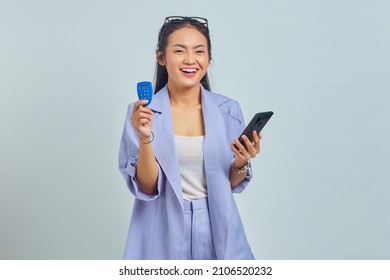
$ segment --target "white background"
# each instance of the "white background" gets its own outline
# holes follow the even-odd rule
[[[390,202],[390,153],[389,98],[390,80],[390,2],[384,0],[292,1],[285,0],[199,1],[194,2],[172,1],[79,0],[55,1],[0,0],[0,259],[122,259],[133,200],[117,167],[117,157],[127,104],[136,100],[136,83],[141,80],[153,80],[157,33],[167,15],[203,16],[208,18],[211,32],[213,62],[210,69],[213,90],[239,100],[247,122],[255,112],[272,110],[276,113],[263,131],[262,152],[253,162],[254,177],[246,191],[235,197],[256,259],[390,259]]]

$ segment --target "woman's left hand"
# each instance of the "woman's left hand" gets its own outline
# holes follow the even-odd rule
[[[234,142],[235,143],[231,144],[231,150],[234,152],[235,156],[235,163],[234,163],[237,168],[240,168],[246,165],[250,159],[256,157],[257,154],[260,153],[260,147],[261,133],[257,134],[257,132],[253,130],[252,134],[253,138],[253,142],[250,142],[250,141],[246,135],[242,136],[242,138],[244,142],[246,147],[240,143],[238,139],[236,138],[235,137]]]

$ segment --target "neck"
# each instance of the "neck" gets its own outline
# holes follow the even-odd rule
[[[170,103],[174,106],[187,107],[195,105],[199,105],[201,102],[201,90],[200,85],[195,87],[189,88],[179,88],[172,86],[168,83],[168,90],[170,98]]]

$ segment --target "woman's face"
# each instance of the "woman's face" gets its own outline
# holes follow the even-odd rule
[[[160,56],[159,63],[167,68],[168,76],[168,86],[178,89],[189,89],[195,87],[199,87],[200,82],[206,73],[209,65],[209,54],[207,46],[207,38],[195,28],[187,26],[177,30],[170,34],[168,38],[168,44],[165,52],[165,56]]]

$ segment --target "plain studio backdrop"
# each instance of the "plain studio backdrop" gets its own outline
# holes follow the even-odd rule
[[[275,114],[264,129],[261,154],[252,161],[255,176],[244,193],[235,196],[256,259],[390,259],[390,127],[389,123],[390,87],[390,1],[337,0],[331,1],[296,0],[198,1],[194,2],[172,1],[79,0],[55,1],[0,0],[0,7],[0,223],[0,259],[122,259],[133,200],[117,167],[118,151],[127,105],[136,100],[136,83],[141,80],[153,80],[157,34],[167,15],[203,16],[209,19],[213,59],[210,69],[212,89],[239,101],[247,123],[255,112],[273,110]]]

